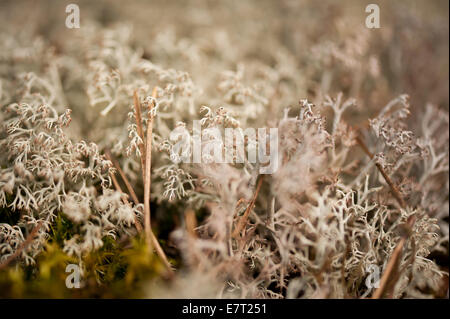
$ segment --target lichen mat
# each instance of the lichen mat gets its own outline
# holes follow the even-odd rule
[[[61,1],[1,1],[0,9],[0,297],[146,298],[440,298],[448,296],[449,145],[448,86],[448,1],[381,1],[368,9],[362,1],[197,1],[193,4],[187,1],[78,1],[75,6]],[[207,150],[213,150],[228,160],[218,161]],[[185,147],[176,146],[187,135]]]

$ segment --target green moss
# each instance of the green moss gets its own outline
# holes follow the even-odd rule
[[[0,297],[17,298],[128,298],[132,297],[137,298],[141,296],[141,284],[161,275],[164,269],[163,265],[154,254],[150,253],[143,239],[138,237],[126,242],[120,243],[111,237],[103,237],[104,245],[98,250],[85,255],[79,260],[75,257],[69,256],[62,250],[64,241],[72,236],[73,224],[60,214],[51,226],[51,236],[44,250],[36,260],[36,265],[26,267],[19,264],[10,266],[0,272]],[[81,288],[66,288],[66,278],[71,273],[66,273],[66,267],[70,264],[82,265],[83,272]]]
[[[58,214],[57,219],[56,217],[54,224],[53,223],[50,227],[51,235],[50,241],[56,242],[59,246],[64,244],[64,240],[66,240],[70,239],[73,235],[74,234],[73,230],[74,224],[62,214]]]

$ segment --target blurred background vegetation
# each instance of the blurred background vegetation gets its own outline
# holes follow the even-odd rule
[[[107,29],[121,23],[133,26],[132,42],[136,48],[142,48],[144,57],[151,60],[155,57],[167,66],[184,69],[184,65],[175,60],[164,60],[164,53],[153,46],[154,40],[162,30],[172,30],[176,38],[188,40],[200,46],[203,54],[209,55],[208,44],[202,43],[212,31],[227,33],[230,54],[235,56],[227,66],[233,70],[240,61],[257,60],[270,65],[274,63],[271,58],[276,50],[286,50],[293,56],[305,78],[305,85],[298,88],[298,97],[316,98],[325,92],[331,95],[341,91],[362,101],[367,114],[360,114],[361,118],[369,117],[394,96],[407,92],[411,97],[412,120],[417,122],[419,113],[413,110],[430,102],[448,111],[449,45],[449,4],[447,0],[362,1],[358,0],[332,1],[270,1],[266,0],[244,1],[239,0],[221,1],[198,0],[194,1],[137,0],[127,1],[90,1],[0,0],[0,34],[32,34],[43,38],[46,44],[53,47],[56,53],[66,47],[78,31],[65,28],[65,7],[70,3],[78,4],[81,11],[81,27],[90,22]],[[121,297],[125,298],[142,296],[141,286],[150,280],[161,278],[164,269],[157,257],[145,253],[145,245],[140,238],[117,241],[105,237],[103,248],[85,257],[84,262],[88,273],[84,274],[83,289],[67,289],[65,285],[65,265],[76,261],[62,252],[62,241],[70,237],[71,222],[60,215],[53,226],[48,245],[36,261],[36,267],[25,267],[14,265],[0,271],[0,297],[69,297]],[[345,50],[347,44],[346,39],[357,36],[356,28],[367,38],[366,48],[354,55],[366,64],[372,55],[378,57],[380,77],[375,80],[358,77],[357,67],[347,67],[343,61],[311,60],[311,49],[321,43],[333,42]],[[179,255],[169,242],[169,233],[180,225],[177,206],[153,203],[152,210],[155,214],[154,225],[164,248],[175,265],[181,262]],[[93,114],[80,105],[89,103],[85,95],[69,91],[67,97],[80,126],[79,131],[83,138],[93,140],[103,138],[91,135]],[[379,4],[381,11],[381,29],[365,30],[365,6],[371,2]],[[195,71],[203,61],[190,64],[188,71],[195,82],[202,82],[201,73]],[[1,209],[0,222],[13,223],[7,210]],[[448,269],[448,256],[434,256],[444,269]],[[332,68],[328,78],[324,78],[321,69]],[[199,212],[197,217],[200,221],[204,214]],[[0,54],[0,64],[9,63],[2,59]],[[360,117],[348,121],[358,122]],[[211,75],[206,81],[215,80]],[[354,86],[355,79],[361,82]]]

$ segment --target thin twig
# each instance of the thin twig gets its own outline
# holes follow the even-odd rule
[[[242,230],[246,223],[250,213],[254,206],[261,187],[264,175],[261,175],[259,179],[252,199],[246,210],[243,215],[240,219],[232,235],[232,237],[237,238],[240,234]]]
[[[388,286],[394,287],[394,284],[390,281],[395,277],[400,261],[401,254],[408,238],[409,231],[404,234],[394,250],[389,260],[381,278],[379,286],[375,291],[371,299],[378,299],[383,297],[387,290]],[[406,224],[406,227],[410,230],[415,222],[415,218],[410,218]]]
[[[134,100],[135,114],[138,133],[142,141],[139,145],[141,153],[141,163],[142,175],[144,186],[144,224],[146,243],[149,248],[153,246],[157,254],[162,260],[168,271],[169,276],[174,275],[170,264],[164,252],[151,228],[150,196],[151,180],[151,158],[153,121],[153,117],[151,113],[151,108],[153,105],[149,106],[149,115],[146,140],[144,137],[144,131],[142,125],[142,119],[141,108],[137,91],[136,89],[133,96]],[[134,202],[138,205],[139,201],[138,198],[125,174],[116,161],[109,157],[115,166],[123,180]],[[155,99],[157,91],[155,87],[152,95]]]
[[[8,266],[13,260],[17,258],[22,251],[27,248],[27,247],[33,240],[36,234],[39,230],[43,224],[43,223],[42,219],[31,232],[27,237],[25,241],[21,243],[21,244],[12,255],[7,258],[1,265],[0,263],[0,270],[1,270]]]
[[[111,153],[107,150],[105,153],[108,160],[110,160],[119,173],[133,201],[137,206],[140,202],[130,182],[121,168],[118,162],[112,157]]]
[[[372,299],[378,299],[383,297],[387,291],[389,287],[394,287],[393,281],[398,271],[398,268],[403,249],[409,236],[411,230],[415,222],[415,217],[411,215],[405,225],[406,231],[395,248],[388,262],[381,278],[379,287],[377,288],[372,297]],[[403,209],[406,208],[406,204],[400,193],[395,185],[379,163],[375,163],[378,169],[389,186],[395,198],[399,204]],[[373,154],[368,148],[361,138],[357,135],[356,140],[357,142],[366,154],[372,159],[375,158]]]
[[[146,140],[145,155],[145,163],[143,181],[144,179],[144,211],[145,229],[147,236],[147,244],[150,244],[151,240],[150,239],[151,226],[150,205],[150,199],[151,177],[151,164],[152,142],[153,118],[150,111],[149,114]]]
[[[371,299],[377,299],[381,298],[386,290],[389,280],[393,276],[395,272],[398,267],[398,264],[400,259],[401,253],[406,242],[406,238],[402,238],[394,250],[380,280],[379,287],[375,291]]]
[[[159,257],[163,262],[164,266],[166,267],[167,273],[169,277],[172,277],[173,275],[172,265],[169,262],[166,255],[153,232],[154,231],[150,231],[150,236],[151,244],[154,248],[156,252]]]
[[[195,214],[195,212],[192,208],[188,208],[185,212],[184,217],[185,215],[185,223],[188,234],[189,234],[194,238],[198,237],[197,236],[195,229],[197,226],[197,222]]]
[[[405,232],[392,253],[381,278],[379,287],[375,291],[372,296],[372,299],[378,299],[383,297],[386,293],[389,287],[393,288],[395,286],[393,282],[397,274],[403,249],[405,246],[412,228],[416,219],[414,216],[410,216],[405,224],[406,232]],[[402,209],[406,208],[406,204],[397,188],[380,164],[376,163],[377,167],[384,179],[391,189],[392,193]],[[357,136],[356,141],[365,153],[372,159],[374,156],[367,146],[359,136]]]
[[[142,121],[141,108],[138,95],[137,90],[135,90],[133,96],[135,112],[135,116],[138,134],[141,139],[142,143],[139,143],[138,147],[139,147],[141,154],[140,158],[143,177],[145,174],[144,170],[145,168],[145,159],[144,157],[146,153],[145,151],[144,136],[144,131],[142,125]]]
[[[117,190],[122,193],[125,194],[122,190],[117,180],[114,175],[110,176],[112,177],[113,183],[116,189]],[[136,228],[140,234],[142,231],[142,227],[136,215],[134,215],[134,219]],[[126,205],[130,203],[129,202],[127,198],[125,197],[122,198],[123,201]]]
[[[387,174],[380,163],[375,163],[376,166],[391,189],[393,195],[402,208],[405,208],[406,206],[405,202],[401,196],[400,193],[395,185]],[[366,154],[373,160],[374,156],[363,141],[358,135],[356,139],[357,142]]]
[[[121,171],[119,164],[113,159],[111,154],[110,154],[109,150],[106,150],[106,155],[107,159],[111,161],[115,167],[117,169]],[[122,189],[116,178],[114,174],[110,174],[114,185],[116,189],[117,190],[122,193],[125,194]],[[142,231],[142,227],[136,215],[134,215],[135,224],[136,228],[140,234]],[[129,190],[133,197],[133,193],[136,198],[133,198],[133,202],[134,201],[137,206],[139,203],[133,189],[131,187],[131,183],[130,186]],[[123,200],[125,204],[129,204],[128,198],[124,197]],[[121,174],[123,180],[126,176]],[[125,185],[126,183],[124,179]]]
[[[150,109],[155,106],[153,104],[149,105],[147,131],[145,145],[145,164],[143,180],[144,180],[144,225],[146,236],[146,240],[148,247],[153,246],[159,256],[165,265],[169,273],[169,276],[173,274],[171,266],[163,250],[158,241],[151,228],[150,196],[151,184],[151,162],[152,142],[153,120],[152,110]],[[153,91],[153,97],[157,96],[155,88]]]

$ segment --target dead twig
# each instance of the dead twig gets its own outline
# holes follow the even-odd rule
[[[251,201],[243,215],[240,219],[232,235],[233,238],[237,238],[240,234],[246,223],[250,213],[254,206],[261,187],[263,180],[264,175],[261,175],[259,179],[253,196]]]
[[[142,175],[144,176],[145,174],[144,169],[145,171],[145,159],[144,154],[146,154],[145,150],[144,137],[144,131],[142,125],[142,121],[141,108],[138,95],[137,90],[135,90],[133,96],[134,105],[135,111],[135,116],[138,134],[141,139],[142,143],[139,143],[139,147],[141,154],[140,158],[142,171]]]
[[[112,157],[111,153],[107,150],[105,153],[108,160],[110,160],[119,173],[133,201],[137,206],[140,202],[130,182],[121,168],[118,162]],[[113,184],[114,182],[114,176],[113,178]]]
[[[389,186],[393,194],[393,195],[402,208],[406,208],[406,205],[398,190],[396,186],[392,181],[383,168],[379,163],[375,164],[378,169]],[[356,139],[357,142],[363,150],[369,157],[371,159],[375,158],[374,157],[373,153],[371,153],[367,146],[359,136],[357,136]]]
[[[406,231],[392,253],[380,280],[380,285],[373,294],[372,299],[378,299],[383,297],[388,292],[389,288],[394,289],[396,278],[398,279],[398,269],[403,249],[405,245],[415,221],[415,217],[411,216],[405,224]],[[402,209],[406,208],[406,204],[400,193],[395,185],[379,163],[376,163],[376,166],[389,186],[392,192],[394,197],[397,201]],[[359,136],[357,136],[356,141],[365,153],[372,159],[374,158],[373,153],[369,150],[367,146]]]
[[[142,125],[142,117],[137,89],[134,92],[134,100],[135,114],[138,133],[143,143],[139,144],[139,146],[141,153],[141,163],[142,175],[144,186],[144,222],[145,238],[148,248],[153,247],[160,258],[166,267],[170,278],[173,274],[172,268],[164,252],[151,228],[150,194],[151,184],[151,157],[152,143],[153,121],[153,116],[150,109],[155,105],[149,105],[149,115],[146,136],[144,140],[144,131]],[[114,160],[109,152],[107,152],[107,157],[113,164],[118,171],[128,190],[135,204],[139,204],[139,200],[131,184],[118,163]],[[120,186],[114,176],[112,176],[113,182],[117,190],[121,191]],[[142,229],[140,224],[136,219],[136,225]],[[154,88],[153,93],[153,97],[156,97],[156,91]]]
[[[22,251],[28,247],[28,246],[33,240],[35,236],[43,224],[43,223],[42,219],[31,232],[27,237],[25,241],[20,244],[20,245],[13,254],[8,257],[1,265],[0,263],[0,270],[4,269],[5,268],[13,261],[17,258]]]
[[[106,154],[107,159],[111,161],[115,167],[119,172],[122,171],[122,174],[120,174],[130,193],[132,198],[136,205],[140,204],[135,193],[128,180],[123,172],[120,168],[120,165],[113,159],[111,154],[110,154],[109,150],[106,150],[105,154]],[[123,191],[114,174],[111,174],[112,181],[116,189],[117,190],[122,193],[125,194]],[[137,216],[135,215],[134,217],[136,229],[137,229],[140,234],[142,231],[142,226],[139,221]],[[125,204],[129,204],[128,198],[124,197],[123,200]],[[130,187],[128,189],[127,181]]]
[[[395,285],[391,281],[396,277],[401,256],[403,249],[409,236],[409,231],[407,231],[402,237],[393,252],[388,262],[384,272],[380,281],[379,287],[376,289],[371,299],[378,299],[383,297],[387,291],[390,286],[393,289]],[[415,221],[414,216],[408,220],[406,224],[407,230],[411,229]]]
[[[150,109],[155,106],[152,104],[148,106],[149,108],[148,113],[149,115],[147,127],[147,131],[145,143],[145,160],[143,163],[141,160],[141,165],[146,165],[143,169],[144,175],[143,174],[144,188],[144,227],[146,236],[146,240],[148,247],[153,246],[157,254],[161,259],[166,267],[170,275],[172,275],[172,269],[170,264],[163,250],[158,241],[151,228],[150,196],[151,184],[151,162],[152,142],[153,120],[152,110]],[[153,97],[157,96],[155,88],[153,91]]]
[[[197,226],[197,222],[194,209],[188,208],[185,212],[185,223],[187,231],[193,238],[197,238],[197,235],[195,229]]]
[[[145,151],[145,161],[143,181],[144,181],[144,212],[145,230],[147,235],[148,245],[151,241],[150,238],[151,227],[150,204],[150,199],[151,177],[151,164],[152,142],[153,118],[149,111],[149,116],[147,128],[146,142]]]

